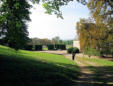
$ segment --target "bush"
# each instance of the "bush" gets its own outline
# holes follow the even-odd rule
[[[55,48],[56,50],[60,49],[60,45],[59,44],[55,44]]]
[[[79,53],[79,49],[77,48],[73,48],[73,52],[75,53]]]
[[[73,49],[73,47],[71,47],[67,49],[67,51],[68,53],[72,53]]]
[[[62,50],[66,50],[66,45],[62,45],[64,44],[60,45],[60,49]]]
[[[47,45],[49,51],[50,50],[54,50],[55,49],[54,45]]]
[[[67,52],[71,54],[71,53],[75,52],[73,53],[79,53],[79,49],[75,47],[70,47],[72,48],[68,48],[67,51]]]
[[[84,54],[91,56],[101,56],[101,52],[95,49],[90,48],[88,49],[84,49]]]
[[[23,48],[26,50],[33,50],[33,45],[27,45]]]
[[[42,45],[35,45],[35,50],[41,50],[42,52]]]
[[[56,50],[61,49],[62,50],[66,50],[66,45],[62,44],[55,44],[55,48]]]

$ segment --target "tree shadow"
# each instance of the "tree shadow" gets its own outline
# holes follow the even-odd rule
[[[62,63],[55,63],[38,60],[29,59],[21,58],[16,58],[12,56],[8,57],[0,55],[0,80],[2,83],[0,85],[3,86],[72,86],[74,82],[74,80],[76,80],[79,74],[79,69],[77,65],[66,64]]]
[[[94,72],[90,73],[81,73],[82,77],[77,80],[76,82],[76,86],[78,85],[79,86],[113,86],[113,66],[97,66],[99,67],[95,66],[87,66],[82,68],[87,69],[88,68],[92,71]]]

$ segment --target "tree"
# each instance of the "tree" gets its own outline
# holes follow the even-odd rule
[[[106,34],[106,40],[102,41],[104,42],[104,45],[102,51],[104,48],[104,54],[106,51],[106,54],[111,52],[112,53],[113,48],[112,50],[113,44],[113,0],[90,0],[88,4],[88,7],[90,10],[93,18],[95,19],[96,25],[98,28],[100,27],[102,31],[103,25],[105,29],[103,30],[106,31],[107,36]],[[104,34],[106,33],[101,33]]]
[[[105,55],[110,54],[112,54],[113,50],[112,48],[113,46],[113,34],[109,32],[107,25],[100,23],[101,24],[97,24],[91,21],[87,21],[86,19],[81,19],[80,22],[77,23],[77,27],[75,28],[77,28],[77,32],[79,37],[81,50],[83,51],[84,50],[89,50],[90,48],[92,49],[96,49],[96,50],[101,52],[103,54],[107,54]]]
[[[6,40],[7,40],[7,44],[10,45],[8,46],[17,50],[21,48],[27,43],[28,37],[27,25],[27,21],[30,21],[29,14],[30,14],[29,10],[31,6],[26,0],[1,0],[2,2],[0,9],[0,35],[4,35]]]
[[[54,42],[53,41],[46,38],[44,39],[35,38],[31,38],[31,41],[27,43],[29,44],[34,45],[45,45],[54,44]]]
[[[63,41],[65,45],[68,45],[73,46],[73,40],[65,40]]]
[[[57,17],[59,17],[63,19],[62,14],[61,10],[60,12],[60,7],[66,5],[68,5],[69,2],[74,1],[74,0],[43,0],[44,3],[43,6],[46,10],[46,12],[44,13],[51,14],[53,13],[57,15]],[[83,3],[81,4],[86,4],[87,3],[86,0],[76,0],[77,1]]]
[[[77,1],[85,5],[89,4],[88,5],[88,6],[91,11],[91,12],[93,15],[94,16],[97,18],[99,17],[100,18],[99,21],[102,20],[107,21],[108,20],[109,22],[109,19],[112,20],[111,17],[113,18],[112,14],[113,16],[113,0],[76,0]],[[53,14],[57,14],[57,17],[61,17],[62,19],[62,12],[60,11],[60,7],[66,5],[68,5],[69,2],[74,1],[74,0],[43,0],[44,2],[43,6],[46,10],[46,13],[50,14],[55,13]]]
[[[52,41],[56,44],[60,44],[58,43],[62,44],[64,42],[60,39],[61,38],[57,36],[53,38],[52,37]]]
[[[88,3],[88,8],[90,9],[91,13],[93,15],[93,19],[94,17],[97,23],[101,22],[105,23],[109,23],[113,22],[113,0],[90,0]]]

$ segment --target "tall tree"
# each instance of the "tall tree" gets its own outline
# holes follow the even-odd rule
[[[55,36],[57,37],[53,37],[52,40],[52,42],[53,40],[55,44],[58,44],[63,43],[61,39],[59,38],[61,37]]]
[[[81,50],[89,50],[87,49],[91,48],[95,49],[103,53],[104,54],[112,54],[113,52],[113,47],[112,49],[113,45],[113,33],[111,32],[109,32],[107,25],[103,24],[102,23],[98,24],[91,22],[87,22],[87,20],[85,19],[81,19],[79,23],[78,21],[76,28],[77,28],[77,32],[79,37]]]
[[[106,31],[107,35],[106,40],[103,41],[105,45],[103,49],[108,50],[105,52],[113,52],[111,48],[113,47],[113,0],[90,0],[88,4],[88,8],[90,9],[92,16],[95,20],[96,21],[96,25],[99,29],[100,27],[102,31],[104,25],[105,28],[104,31]],[[104,34],[103,32],[102,34]]]
[[[5,35],[5,39],[6,39],[9,46],[16,49],[17,51],[20,47],[21,48],[27,43],[28,37],[27,25],[27,21],[30,21],[29,14],[30,14],[29,10],[31,6],[29,5],[28,1],[24,0],[0,0],[2,1],[0,9],[0,31],[1,35]]]
[[[111,23],[112,22],[113,24],[113,0],[89,0],[88,5],[88,7],[91,11],[91,13],[95,19],[97,23],[101,22],[106,23]]]

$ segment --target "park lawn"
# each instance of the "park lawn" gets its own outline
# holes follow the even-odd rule
[[[109,61],[104,59],[98,58],[92,58],[84,57],[80,57],[76,59],[78,60],[86,65],[87,65],[88,68],[93,72],[94,76],[94,83],[95,81],[98,85],[99,83],[99,86],[113,86],[113,61]]]
[[[30,51],[26,51],[22,50],[16,51],[10,48],[3,46],[0,45],[0,81],[2,82],[1,84],[0,82],[1,86],[71,86],[77,78],[79,74],[80,69],[79,68],[73,61],[67,59],[63,56],[61,55],[57,55],[45,53],[35,52]]]

